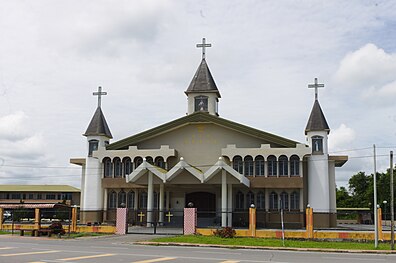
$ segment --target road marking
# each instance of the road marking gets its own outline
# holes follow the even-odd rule
[[[0,247],[0,251],[1,250],[13,249],[15,247]]]
[[[237,263],[241,261],[228,260],[226,261],[219,262],[222,263]]]
[[[60,251],[55,250],[51,251],[46,251],[30,252],[19,253],[9,254],[1,254],[0,256],[4,257],[15,256],[27,255],[42,254],[53,253],[62,252]]]
[[[85,256],[69,258],[59,259],[57,260],[64,261],[68,261],[84,259],[96,258],[103,257],[113,256],[116,254],[101,254],[97,255]]]
[[[177,259],[173,257],[162,257],[164,258],[159,258],[147,260],[138,261],[134,261],[134,263],[147,263],[158,262],[163,261]]]

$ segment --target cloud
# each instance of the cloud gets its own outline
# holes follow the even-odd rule
[[[345,124],[341,124],[337,129],[332,130],[329,136],[329,151],[336,151],[344,149],[348,149],[353,141],[355,140],[356,136],[356,132]]]
[[[27,117],[25,113],[21,111],[20,111],[1,117],[0,118],[0,140],[9,140],[7,141],[19,140],[24,139],[28,134],[28,130],[25,124]]]
[[[388,54],[383,49],[379,48],[374,44],[370,43],[353,52],[347,54],[342,60],[335,76],[338,81],[345,83],[351,86],[363,88],[374,86],[383,85],[396,79],[396,54]]]

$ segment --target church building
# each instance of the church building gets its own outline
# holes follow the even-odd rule
[[[221,97],[220,92],[209,69],[205,55],[205,48],[211,46],[203,40],[202,44],[196,46],[202,48],[202,59],[185,93],[187,97],[187,115],[180,118],[120,140],[111,143],[112,135],[101,108],[101,96],[107,94],[100,89],[93,94],[98,96],[98,106],[84,135],[87,139],[87,152],[85,158],[72,158],[70,162],[82,167],[80,222],[111,222],[115,220],[115,208],[120,207],[129,207],[131,224],[142,223],[150,227],[154,221],[163,224],[169,223],[180,215],[185,207],[196,207],[203,227],[211,225],[241,227],[246,226],[248,208],[254,206],[257,210],[257,226],[263,228],[278,227],[281,209],[286,223],[296,228],[305,226],[305,207],[313,207],[315,227],[331,227],[336,225],[335,167],[340,167],[348,160],[348,156],[334,156],[328,154],[328,136],[330,129],[318,100],[317,91],[324,84],[318,84],[317,79],[309,87],[315,88],[315,99],[305,130],[307,144],[298,142],[219,117],[218,104]],[[304,127],[292,127],[302,130]]]

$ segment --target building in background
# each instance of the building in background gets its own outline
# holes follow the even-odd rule
[[[29,203],[63,203],[67,205],[80,205],[80,190],[72,186],[66,185],[0,185],[0,204],[6,204]]]

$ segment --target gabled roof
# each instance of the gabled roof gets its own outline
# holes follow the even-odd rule
[[[198,92],[211,92],[216,93],[219,98],[221,97],[210,71],[205,59],[203,58],[190,84],[188,88],[185,92],[186,94]]]
[[[310,131],[327,131],[328,134],[330,131],[330,129],[325,117],[321,108],[318,100],[315,100],[309,119],[305,130],[305,134],[306,134]]]
[[[109,128],[106,121],[105,117],[100,107],[99,106],[96,110],[86,131],[83,135],[86,136],[105,136],[109,138],[113,138]]]
[[[126,149],[130,146],[149,139],[160,135],[183,126],[193,123],[212,123],[238,132],[243,133],[249,136],[255,137],[265,141],[269,141],[282,147],[295,147],[299,142],[294,141],[269,133],[234,122],[215,116],[205,112],[194,112],[194,113],[156,127],[140,133],[110,144],[105,149],[112,150]]]

